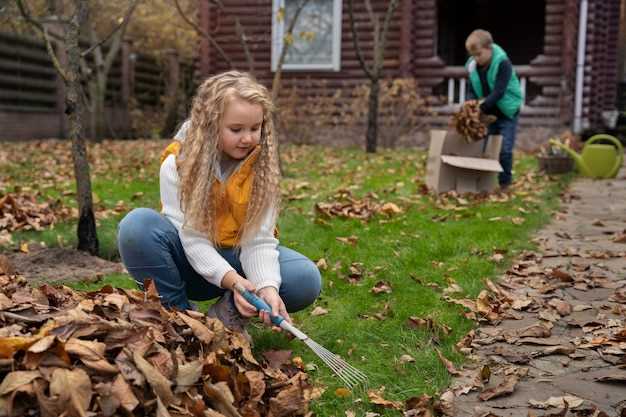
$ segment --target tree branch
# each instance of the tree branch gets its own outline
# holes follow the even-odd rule
[[[120,30],[119,35],[115,37],[112,44],[107,53],[104,63],[105,72],[109,71],[119,50],[119,46],[121,42],[124,37],[126,31],[131,17],[134,11],[138,4],[139,0],[135,0],[131,5],[127,11],[125,15],[124,19],[120,26],[112,32],[110,36],[114,33],[119,29]]]
[[[238,16],[234,14],[236,32],[239,37],[245,55],[248,68],[250,73],[254,73],[254,60],[249,48],[244,28]],[[219,10],[223,12],[225,7],[221,0],[208,0],[212,3],[217,6]]]
[[[372,80],[374,76],[372,72],[368,67],[364,59],[363,54],[359,42],[358,35],[356,30],[354,17],[353,6],[353,0],[349,0],[349,12],[351,28],[353,43],[356,54],[359,62],[363,70],[370,80]]]
[[[277,65],[276,71],[273,79],[272,88],[272,96],[273,100],[276,100],[280,88],[280,84],[282,72],[282,68],[284,64],[285,59],[291,44],[290,42],[293,42],[293,32],[296,23],[301,12],[308,2],[310,0],[302,0],[299,4],[296,10],[292,19],[289,23],[287,30],[287,34],[283,36],[283,47]]]
[[[42,34],[46,47],[46,49],[50,57],[55,68],[65,83],[68,83],[68,74],[61,64],[54,50],[47,28],[40,22],[32,17],[26,5],[20,0],[16,0],[16,4],[23,18],[34,27]]]
[[[390,24],[391,19],[399,3],[399,0],[391,0],[391,1],[386,12],[382,33],[380,35],[380,48],[378,52],[381,56],[377,57],[379,67],[377,70],[379,73],[384,65],[384,54],[388,31]]]
[[[204,30],[198,25],[188,18],[185,14],[180,5],[179,0],[174,0],[174,3],[181,18],[199,34],[210,42],[213,47],[217,50],[219,55],[225,60],[230,68],[232,68],[232,62],[221,47],[209,33]]]
[[[135,0],[131,5],[127,11],[125,15],[123,20],[117,26],[113,28],[111,32],[107,35],[99,42],[89,47],[88,49],[81,53],[81,58],[84,58],[92,52],[97,48],[101,46],[109,40],[118,30],[123,29],[122,34],[122,38],[125,31],[131,16],[134,10],[138,3],[138,0]]]

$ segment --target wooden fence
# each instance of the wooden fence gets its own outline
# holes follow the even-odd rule
[[[62,81],[57,74],[41,40],[0,32],[0,140],[9,140],[56,137],[67,137],[67,122],[64,113],[64,87]],[[162,105],[161,97],[174,89],[170,88],[166,92],[166,85],[178,84],[179,64],[175,54],[165,54],[165,59],[160,59],[133,50],[131,42],[124,42],[109,74],[106,98],[106,118],[110,135],[122,137],[132,137],[130,110],[134,106],[155,108]],[[89,117],[84,117],[84,123],[89,124]]]

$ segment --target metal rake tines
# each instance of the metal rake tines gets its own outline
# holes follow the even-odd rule
[[[351,390],[361,384],[366,385],[368,377],[362,372],[349,364],[337,355],[329,351],[325,348],[309,338],[304,341],[318,357],[320,357],[346,385]]]

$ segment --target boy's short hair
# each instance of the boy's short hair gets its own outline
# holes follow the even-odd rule
[[[487,48],[491,47],[493,43],[493,39],[491,34],[487,31],[482,29],[477,29],[472,32],[468,37],[465,44],[467,50],[478,48]]]

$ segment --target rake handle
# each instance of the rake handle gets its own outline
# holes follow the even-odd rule
[[[244,299],[255,307],[259,311],[265,311],[270,313],[271,322],[275,325],[280,327],[282,322],[285,320],[283,316],[277,315],[276,316],[271,314],[271,308],[264,300],[253,293],[247,290],[240,284],[235,284],[234,289],[243,296]]]

